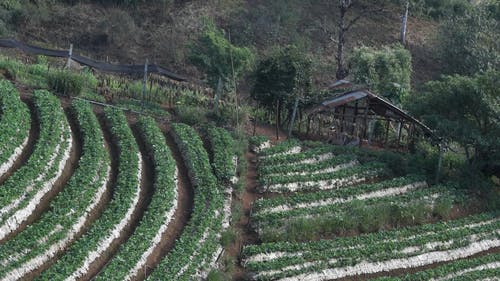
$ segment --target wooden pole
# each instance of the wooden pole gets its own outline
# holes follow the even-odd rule
[[[295,119],[297,111],[299,99],[298,96],[295,101],[293,110],[292,115],[291,121],[290,121],[288,133],[288,137],[291,137],[292,132]]]
[[[442,167],[442,162],[444,151],[443,145],[441,141],[438,145],[439,147],[439,155],[437,168],[436,175],[436,180],[435,178],[436,183],[438,183],[440,178],[440,175]]]
[[[141,113],[143,113],[145,104],[144,101],[146,93],[147,87],[148,69],[148,59],[146,59],[144,67],[144,74],[143,87],[142,96],[141,109]]]
[[[402,23],[400,37],[401,44],[404,46],[406,45],[406,39],[407,27],[407,23],[409,8],[409,0],[406,3],[405,13],[402,17]]]
[[[70,44],[70,48],[68,54],[68,58],[66,66],[66,68],[70,69],[69,68],[71,67],[71,63],[73,51],[73,44]]]
[[[276,140],[279,140],[279,103],[280,103],[278,99],[276,107]]]
[[[387,146],[388,142],[388,138],[390,126],[390,120],[388,120],[387,123],[387,125],[385,137],[385,146]]]

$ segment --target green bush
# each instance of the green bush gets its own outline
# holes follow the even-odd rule
[[[199,107],[193,106],[177,106],[175,109],[175,113],[176,113],[180,122],[185,123],[189,125],[197,125],[205,123],[207,123],[207,119],[206,117],[207,113],[207,109]]]
[[[78,74],[70,73],[72,72],[61,70],[50,72],[48,75],[47,80],[49,88],[55,92],[65,96],[77,96],[81,94],[83,87],[84,82],[82,77]]]

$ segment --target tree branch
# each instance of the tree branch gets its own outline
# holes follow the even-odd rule
[[[348,31],[357,21],[366,15],[370,13],[376,13],[384,11],[384,6],[380,7],[371,9],[364,8],[360,14],[358,16],[351,20],[349,22],[344,29],[344,31]]]

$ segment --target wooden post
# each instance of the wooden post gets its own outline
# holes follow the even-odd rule
[[[353,127],[351,135],[354,136],[355,136],[355,133],[357,125],[356,121],[358,112],[358,100],[357,102],[356,100],[355,105],[353,120],[353,124],[352,128]]]
[[[367,116],[369,111],[370,101],[368,98],[366,101],[366,106],[364,114],[363,122],[364,122],[363,134],[363,138],[366,138],[367,136]],[[361,144],[361,141],[360,142]]]
[[[402,121],[399,122],[398,133],[398,142],[397,140],[398,147],[400,144],[400,142],[402,133],[402,129],[404,125],[404,122]]]
[[[291,121],[290,121],[288,133],[288,137],[291,137],[291,135],[293,128],[294,123],[297,112],[298,104],[299,100],[298,96],[295,101],[293,110],[292,115]]]
[[[218,114],[219,105],[219,102],[221,94],[222,88],[222,78],[219,76],[218,82],[215,94],[215,110]]]
[[[142,97],[141,108],[141,113],[143,113],[145,104],[144,101],[144,100],[146,93],[147,87],[148,69],[148,59],[146,59],[144,67],[144,72],[143,89]]]
[[[66,68],[70,69],[69,68],[71,67],[71,63],[73,51],[73,44],[70,44],[70,48],[68,54],[68,58],[66,66]]]
[[[387,125],[385,137],[385,142],[384,140],[385,144],[383,145],[387,146],[388,142],[388,138],[390,126],[390,120],[388,118],[387,122]]]
[[[279,103],[280,103],[278,99],[276,107],[276,140],[279,140]]]
[[[440,178],[440,176],[442,165],[442,161],[444,150],[442,142],[441,142],[438,144],[439,148],[439,153],[438,164],[436,174],[436,180],[435,178],[436,183],[438,183]]]

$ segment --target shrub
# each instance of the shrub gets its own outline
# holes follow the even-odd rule
[[[69,96],[78,96],[82,91],[84,82],[82,77],[80,75],[69,72],[70,71],[58,70],[60,71],[55,71],[48,74],[47,80],[49,88],[53,90],[53,91],[62,95]]]

